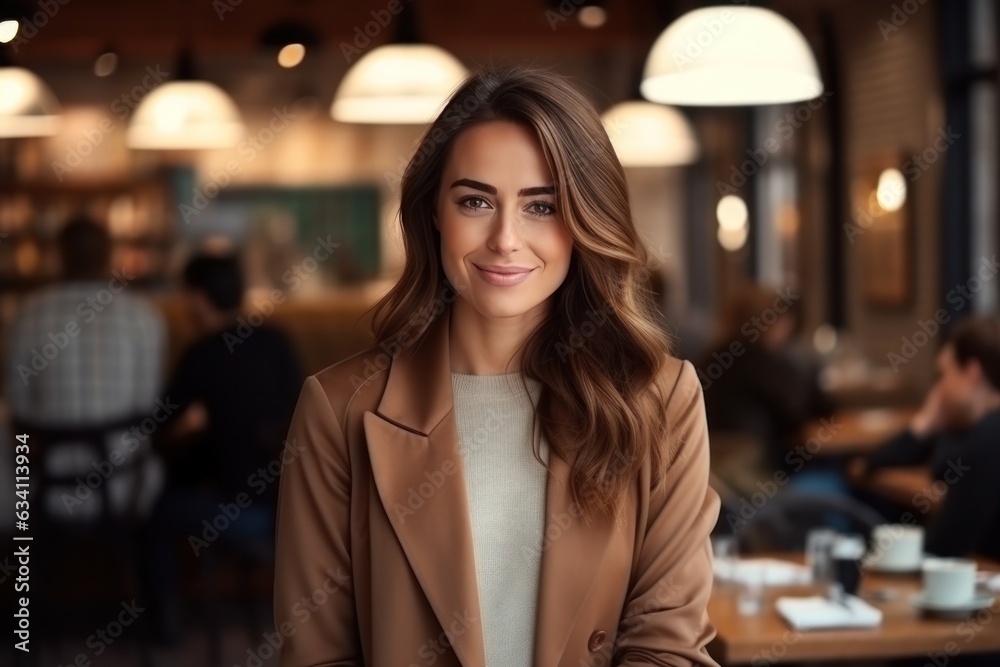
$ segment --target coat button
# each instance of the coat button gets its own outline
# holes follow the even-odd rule
[[[588,647],[591,652],[595,652],[601,648],[605,643],[607,635],[605,631],[600,630],[595,632],[589,637]]]

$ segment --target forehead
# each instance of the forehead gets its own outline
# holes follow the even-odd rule
[[[506,183],[520,187],[526,185],[535,186],[550,183],[552,179],[541,144],[532,128],[519,123],[508,121],[490,121],[474,125],[462,131],[455,139],[444,168],[445,179],[451,176],[472,178],[500,187]]]

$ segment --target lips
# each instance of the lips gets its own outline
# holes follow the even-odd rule
[[[474,265],[479,273],[488,283],[498,286],[508,286],[518,284],[526,280],[533,270],[527,267],[488,265],[482,266]]]
[[[494,273],[504,274],[525,273],[529,272],[531,269],[527,267],[499,265],[475,265],[480,269]]]

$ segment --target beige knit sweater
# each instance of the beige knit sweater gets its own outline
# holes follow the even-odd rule
[[[487,667],[530,667],[533,662],[536,611],[545,517],[546,470],[534,457],[532,451],[532,421],[541,386],[537,381],[528,378],[529,393],[525,393],[519,373],[500,375],[476,375],[452,373],[455,413],[470,511]],[[548,461],[548,443],[542,437],[541,450],[543,460]]]

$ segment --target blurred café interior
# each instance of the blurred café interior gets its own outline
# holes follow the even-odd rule
[[[442,0],[125,2],[121,0],[0,0],[0,437],[0,532],[8,545],[20,529],[18,433],[30,433],[31,520],[39,574],[31,588],[40,649],[28,659],[8,642],[0,654],[30,664],[277,664],[270,613],[276,452],[304,377],[372,345],[370,308],[400,277],[404,256],[397,219],[402,174],[436,110],[467,73],[485,65],[550,68],[574,81],[599,111],[626,173],[635,224],[646,244],[664,332],[701,377],[710,432],[713,484],[723,502],[713,544],[717,577],[708,612],[718,631],[708,650],[719,665],[794,664],[1000,664],[1000,536],[1000,317],[997,7],[993,0],[773,0],[708,4],[690,0]],[[183,506],[165,517],[154,510],[161,495],[215,486],[250,499],[231,515]],[[151,577],[163,586],[163,613],[147,615],[127,606]],[[0,580],[8,622],[15,610],[16,559],[5,545]],[[215,459],[198,448],[207,440],[227,443]],[[232,386],[258,401],[235,408]],[[252,450],[230,471],[218,460]],[[170,523],[184,513],[196,531]],[[227,339],[211,332],[235,325]]]

